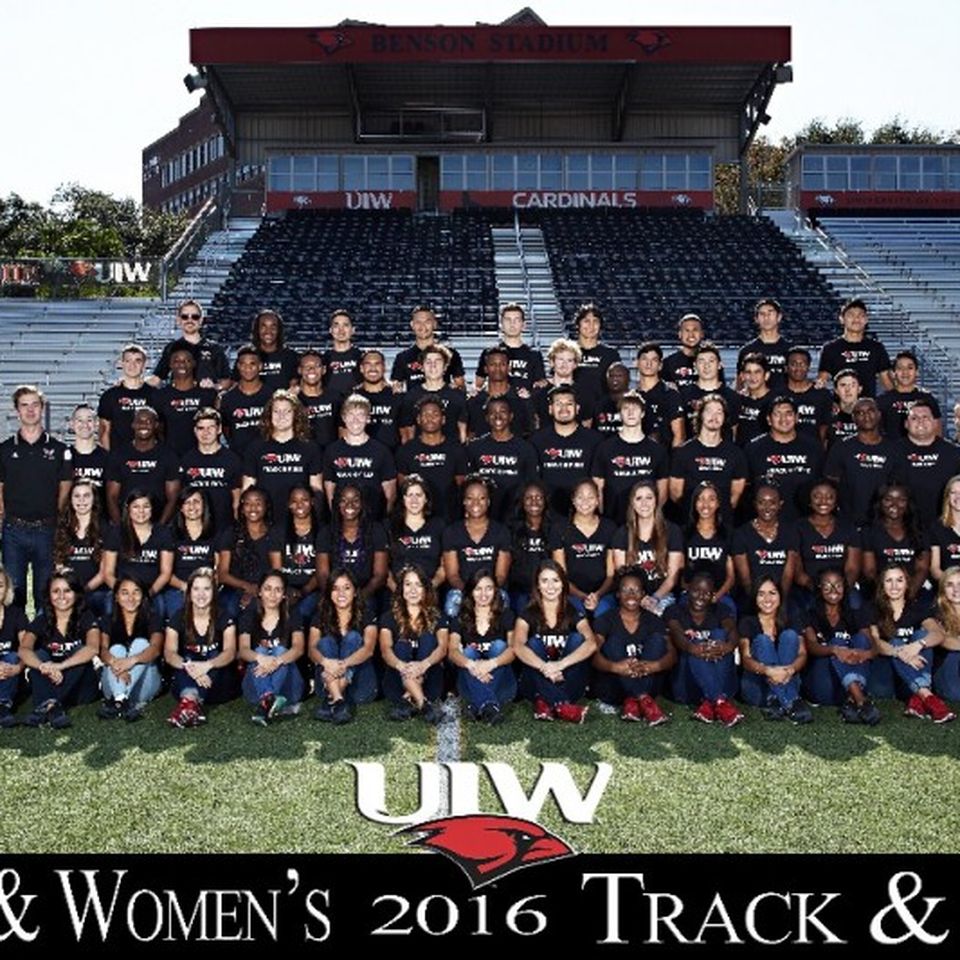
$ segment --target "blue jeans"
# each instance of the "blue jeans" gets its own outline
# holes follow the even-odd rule
[[[225,666],[212,669],[208,675],[212,682],[211,687],[202,687],[182,669],[174,670],[171,685],[171,692],[175,698],[179,699],[187,695],[194,697],[198,702],[212,704],[223,703],[236,698],[239,693],[239,683],[235,662]],[[197,659],[212,659],[220,654],[214,650],[207,658]]]
[[[371,702],[376,698],[378,690],[377,678],[372,655],[368,660],[347,670],[348,685],[346,692],[346,699],[355,705]],[[330,636],[321,637],[317,644],[317,648],[324,657],[332,659],[344,659],[354,654],[363,647],[363,639],[359,631],[351,630],[341,639]],[[322,666],[317,664],[315,673],[316,689],[319,696],[324,689]]]
[[[268,675],[260,677],[255,675],[255,663],[247,663],[242,683],[243,696],[250,704],[256,704],[266,695],[283,696],[289,705],[298,703],[303,699],[304,683],[296,662],[284,663]],[[271,647],[257,646],[253,652],[270,657],[279,657],[287,652],[287,648],[282,646]]]
[[[939,696],[952,701],[960,701],[960,651],[946,651],[934,672],[933,679],[934,690]]]
[[[473,677],[467,669],[462,668],[458,670],[457,684],[459,693],[474,711],[478,711],[486,704],[493,703],[502,708],[516,697],[517,686],[516,679],[511,663],[494,669],[490,682],[485,683]],[[463,655],[470,660],[495,659],[508,648],[505,640],[494,640],[490,645],[486,654],[480,654],[474,646],[464,646]]]
[[[647,694],[655,697],[660,693],[663,681],[663,674],[659,673],[635,678],[594,670],[591,686],[592,695],[605,703],[618,704],[626,697],[638,697]],[[660,659],[667,653],[667,641],[664,635],[657,633],[644,638],[640,646],[630,657],[644,661],[655,661]],[[602,650],[603,656],[610,661],[619,662],[628,659],[627,643],[623,638],[609,637],[605,640]]]
[[[100,675],[102,691],[105,699],[110,700],[126,699],[135,704],[144,704],[155,698],[160,691],[161,681],[158,665],[155,661],[148,664],[138,664],[130,669],[130,683],[126,684],[119,680],[108,666],[103,666]],[[135,655],[149,648],[150,642],[143,638],[136,638],[131,643],[128,649],[116,643],[109,648],[112,656],[121,658]]]
[[[38,670],[30,670],[30,681],[35,709],[50,701],[57,701],[63,706],[90,703],[97,699],[98,691],[97,676],[92,663],[88,662],[63,670],[63,679],[59,685],[54,684]],[[44,649],[35,651],[38,660],[45,662],[52,661],[49,653]]]
[[[810,657],[802,675],[802,686],[804,695],[814,703],[829,705],[839,705],[846,699],[846,692],[852,683],[858,683],[865,694],[870,683],[871,669],[871,661],[855,665],[845,664],[833,655],[829,657]],[[872,647],[869,639],[864,633],[857,633],[851,638],[830,638],[828,645],[835,646],[845,646],[853,649],[868,650]]]
[[[408,640],[395,640],[393,644],[393,653],[402,662],[412,662],[425,659],[438,647],[435,635],[428,633],[420,636],[415,649]],[[422,678],[422,689],[427,700],[434,701],[441,696],[443,684],[443,673],[442,664],[434,664]],[[403,699],[404,692],[403,681],[398,671],[385,666],[383,680],[384,695],[392,702],[396,703]]]
[[[733,652],[716,661],[708,661],[680,651],[677,664],[671,674],[672,699],[685,704],[695,704],[706,698],[712,702],[723,696],[729,698],[735,695],[738,685],[737,672]],[[712,638],[723,642],[728,640],[727,634],[721,627],[713,631]]]
[[[615,595],[607,593],[600,598],[594,611],[588,611],[582,598],[570,596],[569,601],[581,617],[588,616],[594,619],[615,608],[617,601]]]
[[[0,703],[12,706],[15,702],[20,685],[23,680],[23,673],[0,681]],[[10,651],[0,655],[0,662],[11,664],[16,664],[20,663],[19,656],[16,652]]]
[[[764,705],[771,694],[784,707],[789,707],[798,698],[800,690],[800,675],[796,674],[784,684],[774,684],[766,677],[744,671],[742,675],[740,693],[745,702],[754,706]],[[785,666],[791,664],[797,657],[800,649],[801,639],[794,629],[785,629],[780,633],[776,643],[768,634],[759,634],[751,640],[751,657],[766,666]]]
[[[925,664],[924,668],[918,669],[905,663],[895,656],[880,655],[874,659],[871,674],[872,693],[875,697],[886,699],[902,696],[904,687],[909,695],[925,688],[929,689],[932,685],[932,672],[933,650],[925,649],[922,654]],[[926,636],[926,630],[916,629],[909,642],[917,641]],[[898,647],[904,645],[906,641],[890,641],[893,646]]]
[[[185,603],[185,592],[175,587],[166,587],[151,601],[153,610],[162,620],[162,622],[167,623],[173,620],[175,616],[183,610]]]
[[[94,590],[86,593],[85,597],[87,608],[90,611],[99,619],[107,617],[112,613],[113,605],[113,595],[109,588],[104,585]]]
[[[583,697],[590,674],[590,662],[588,658],[564,670],[564,680],[554,683],[537,670],[528,666],[524,667],[521,677],[521,695],[528,699],[538,696],[544,699],[552,706],[565,702],[574,703]],[[546,647],[539,636],[530,636],[527,642],[528,647],[544,661],[550,661]],[[585,641],[577,631],[569,633],[563,655],[567,656]]]
[[[22,607],[26,607],[26,593],[28,570],[32,566],[33,578],[33,594],[35,609],[38,613],[43,609],[44,589],[53,569],[54,526],[23,526],[9,520],[3,520],[2,556],[3,564],[15,588],[15,603]]]

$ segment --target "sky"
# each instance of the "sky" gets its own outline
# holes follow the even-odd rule
[[[199,94],[188,94],[181,79],[193,69],[189,61],[189,28],[223,26],[329,26],[345,18],[406,25],[496,23],[523,8],[523,0],[492,0],[463,4],[420,0],[414,5],[365,0],[270,0],[165,0],[161,3],[131,3],[127,0],[31,0],[6,17],[0,36],[0,87],[4,94],[3,142],[0,151],[0,197],[14,192],[29,200],[47,203],[58,184],[74,181],[91,188],[140,199],[141,149],[175,126],[178,118],[196,105]],[[816,116],[830,123],[846,116],[861,120],[868,132],[898,114],[907,124],[952,132],[960,127],[960,59],[956,50],[960,27],[960,4],[953,0],[649,0],[645,3],[595,0],[588,4],[559,0],[532,0],[529,4],[549,25],[644,26],[736,25],[791,26],[794,83],[777,88],[768,111],[773,119],[762,131],[775,140],[794,133]]]

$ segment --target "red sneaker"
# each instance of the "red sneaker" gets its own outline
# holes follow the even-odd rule
[[[715,718],[715,713],[713,704],[709,700],[704,700],[692,715],[694,719],[706,723],[713,723]]]
[[[731,727],[737,724],[744,719],[744,715],[726,698],[720,698],[715,702],[714,709],[716,719],[726,727]]]
[[[940,724],[952,721],[956,718],[956,714],[937,696],[931,693],[924,701],[924,705],[929,716],[935,724]]]
[[[588,707],[564,702],[556,705],[554,709],[554,714],[556,718],[570,723],[579,724],[583,723],[588,712]]]
[[[181,699],[168,717],[168,723],[173,726],[179,728],[183,728],[189,725],[189,715],[191,708],[192,701],[187,698],[181,698]]]
[[[643,717],[647,722],[649,726],[657,726],[668,721],[669,718],[656,702],[653,697],[648,694],[644,694],[639,699],[639,708]]]
[[[904,715],[914,717],[920,719],[927,719],[927,710],[923,699],[917,694],[912,694],[909,699],[904,710]]]
[[[551,706],[546,700],[539,696],[534,699],[534,719],[544,721],[552,721],[553,717],[553,710]]]
[[[620,716],[621,720],[637,722],[641,721],[641,703],[637,698],[631,697],[626,697],[623,702]]]

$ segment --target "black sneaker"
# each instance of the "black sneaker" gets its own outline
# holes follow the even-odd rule
[[[778,721],[785,719],[786,712],[782,704],[777,697],[769,694],[763,707],[761,707],[761,713],[765,720]]]
[[[857,709],[858,716],[861,722],[872,727],[880,722],[881,716],[880,712],[876,705],[870,700],[866,699]]]
[[[813,714],[809,705],[801,698],[797,698],[790,706],[787,710],[787,717],[794,725],[805,725],[813,722]]]
[[[331,722],[333,719],[333,705],[326,699],[318,705],[314,712],[314,718],[319,721],[326,722]]]
[[[429,701],[425,701],[420,711],[421,718],[431,725],[437,725],[443,720],[443,711],[440,705]]]
[[[11,703],[0,702],[0,728],[11,728],[17,726],[19,722],[13,711]]]
[[[332,722],[337,725],[343,725],[353,721],[353,711],[351,706],[346,699],[341,699],[332,705]]]
[[[49,712],[49,722],[52,729],[65,729],[72,726],[72,722],[61,703],[57,703]]]
[[[251,721],[256,724],[263,727],[268,726],[270,714],[274,699],[273,693],[267,693],[262,696],[259,701],[254,714],[251,717]]]
[[[145,704],[132,702],[127,703],[123,713],[124,720],[129,723],[133,723],[142,720],[144,715]]]
[[[415,710],[412,704],[406,700],[401,700],[396,703],[392,704],[389,711],[388,716],[391,721],[400,722],[408,720],[413,717]]]
[[[860,710],[852,700],[847,700],[840,708],[839,712],[842,722],[850,724],[856,724],[864,722],[860,714]]]
[[[104,720],[116,719],[120,717],[123,711],[124,705],[120,700],[110,699],[106,699],[99,707],[96,714],[99,719]]]
[[[506,718],[505,714],[498,704],[495,703],[490,705],[491,708],[486,719],[487,723],[491,726],[498,726],[505,722]]]

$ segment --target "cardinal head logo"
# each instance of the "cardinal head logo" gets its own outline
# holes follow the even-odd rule
[[[343,48],[352,44],[353,41],[342,32],[338,30],[316,30],[309,34],[309,39],[314,43],[320,46],[327,55],[331,55]]]
[[[422,846],[436,851],[454,862],[464,871],[474,888],[488,884],[522,868],[575,855],[575,851],[564,841],[533,821],[507,816],[473,814],[431,820],[402,829],[397,833],[418,835],[410,841],[410,846]]]

